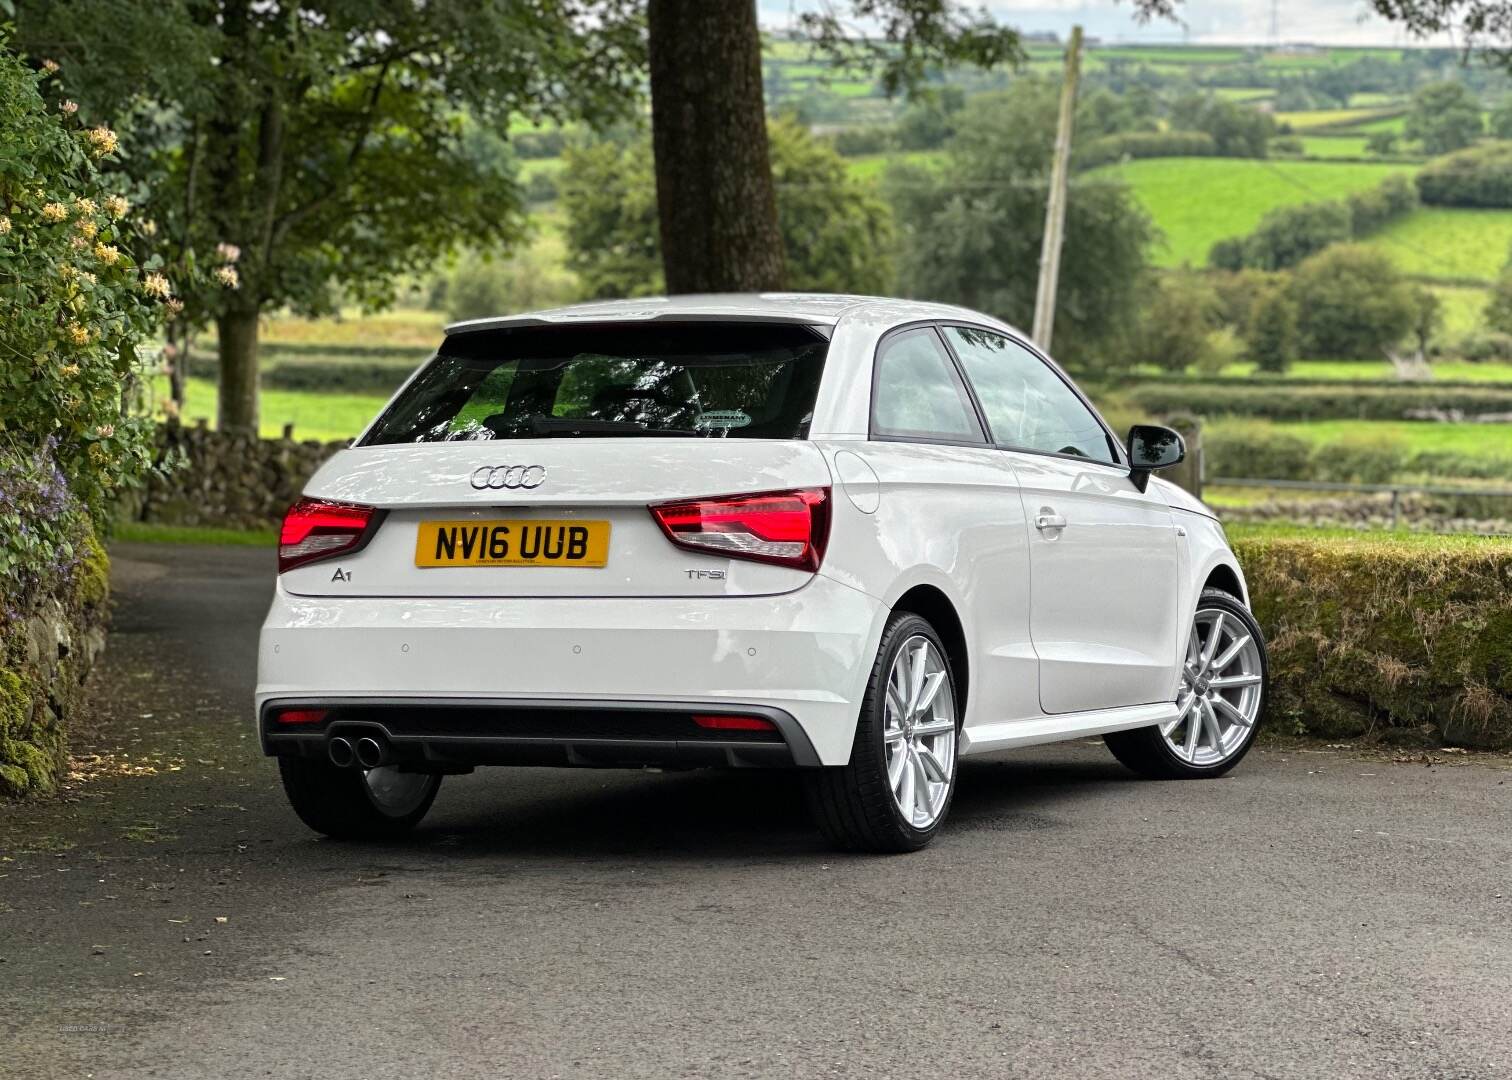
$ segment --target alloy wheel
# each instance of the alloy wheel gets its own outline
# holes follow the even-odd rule
[[[1222,763],[1244,747],[1258,719],[1262,701],[1263,679],[1260,645],[1237,618],[1217,608],[1205,608],[1196,613],[1183,666],[1181,685],[1177,695],[1178,717],[1160,726],[1169,749],[1181,760],[1195,766],[1210,766]]]
[[[907,639],[895,656],[888,676],[883,731],[886,770],[894,801],[904,820],[915,829],[928,829],[938,821],[948,803],[956,765],[957,731],[954,698],[944,658],[927,636],[916,634]]]

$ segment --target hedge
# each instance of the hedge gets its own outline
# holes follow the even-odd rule
[[[1271,729],[1332,738],[1375,736],[1475,747],[1512,749],[1512,541],[1484,538],[1377,539],[1262,537],[1236,539],[1256,616],[1268,639],[1272,679],[1269,712]]]
[[[391,394],[426,358],[424,350],[407,349],[349,353],[353,359],[343,359],[340,353],[306,359],[300,354],[281,356],[279,350],[265,356],[260,373],[260,385],[265,389],[329,392]],[[190,356],[189,374],[196,377],[216,378],[219,363],[213,355],[196,352]]]
[[[1447,155],[1430,163],[1417,174],[1416,183],[1420,199],[1424,204],[1457,207],[1512,208],[1512,141],[1491,141]]]
[[[1166,132],[1126,132],[1097,137],[1077,148],[1074,159],[1078,168],[1087,169],[1128,159],[1172,157],[1216,156],[1219,150],[1212,135],[1199,131],[1170,131]]]
[[[1281,420],[1358,419],[1400,420],[1417,411],[1458,412],[1470,417],[1485,414],[1512,413],[1512,387],[1476,386],[1449,387],[1430,384],[1369,385],[1339,381],[1333,384],[1293,385],[1249,385],[1190,381],[1183,383],[1147,383],[1125,391],[1123,396],[1134,406],[1154,414],[1182,412],[1206,416],[1241,416]]]
[[[1205,429],[1203,437],[1204,473],[1211,478],[1324,481],[1343,483],[1385,483],[1407,476],[1432,477],[1435,483],[1455,483],[1466,480],[1512,481],[1512,459],[1436,450],[1410,450],[1399,441],[1388,438],[1354,437],[1316,444],[1295,434],[1276,430],[1265,421],[1242,419]]]

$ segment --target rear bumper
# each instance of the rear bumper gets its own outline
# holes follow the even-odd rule
[[[546,728],[528,733],[561,762],[573,756],[590,765],[576,717],[644,718],[668,708],[771,716],[782,732],[788,761],[778,761],[767,747],[727,746],[730,752],[777,764],[843,764],[848,760],[862,695],[886,615],[882,602],[820,574],[799,590],[775,596],[650,598],[314,598],[277,591],[261,634],[257,694],[260,739],[269,703],[382,709],[389,724],[407,708],[449,723],[465,715],[472,737],[499,742],[499,759],[518,760],[520,716]],[[715,748],[700,732],[686,752],[701,760]],[[425,732],[395,729],[395,745]],[[616,731],[615,738],[641,742],[634,731]],[[553,716],[564,724],[557,738],[550,729]],[[692,740],[655,737],[662,745]]]
[[[306,700],[271,700],[265,703],[260,714],[260,737],[265,754],[327,758],[331,738],[376,738],[394,764],[445,769],[483,765],[735,767],[819,766],[820,762],[811,742],[795,718],[779,710],[758,706],[734,706],[716,709],[704,704],[675,702],[573,702],[561,699],[540,700]],[[711,713],[757,717],[771,722],[773,730],[738,733],[701,729],[692,717]],[[327,713],[321,722],[286,726],[277,720],[279,713],[285,708],[317,709]]]

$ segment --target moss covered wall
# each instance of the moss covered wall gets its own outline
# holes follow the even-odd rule
[[[108,594],[108,558],[92,534],[85,540],[86,551],[69,584],[57,594],[44,597],[31,613],[0,621],[0,795],[16,796],[53,790],[67,767],[67,726],[85,705],[84,683],[104,644]]]
[[[1355,737],[1368,734],[1471,747],[1512,749],[1512,543],[1495,539],[1372,540],[1374,539],[1244,539],[1235,544],[1247,577],[1255,612],[1270,645],[1272,683],[1269,722],[1273,729],[1333,737]]]

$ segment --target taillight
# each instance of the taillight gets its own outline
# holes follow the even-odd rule
[[[819,570],[829,532],[829,488],[812,488],[796,490],[710,498],[653,505],[650,509],[672,542],[687,549],[794,567],[812,572]]]
[[[356,550],[368,540],[370,525],[375,524],[376,511],[370,507],[306,498],[302,498],[289,509],[282,522],[279,544],[279,573],[296,567]]]

